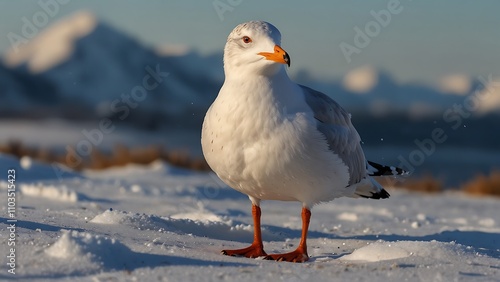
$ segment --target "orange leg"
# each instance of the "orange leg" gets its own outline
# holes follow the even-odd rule
[[[262,256],[267,256],[263,248],[263,245],[261,233],[260,219],[261,215],[261,211],[260,206],[252,205],[252,212],[254,223],[254,241],[249,247],[241,249],[231,250],[222,250],[222,254],[230,256],[244,256],[248,258],[256,258]]]
[[[268,255],[265,259],[280,261],[294,262],[298,262],[298,263],[307,261],[309,258],[307,252],[307,246],[306,242],[309,224],[311,215],[311,211],[304,207],[302,209],[302,231],[301,240],[296,250],[292,252],[281,254],[276,254]]]

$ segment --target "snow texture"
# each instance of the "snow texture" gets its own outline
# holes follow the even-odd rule
[[[253,229],[249,201],[246,196],[226,187],[212,173],[201,173],[175,168],[161,162],[145,166],[132,165],[101,171],[86,171],[81,174],[68,171],[55,173],[53,166],[41,164],[29,159],[19,160],[0,154],[0,168],[4,176],[7,169],[16,169],[17,181],[16,276],[7,272],[6,257],[8,251],[7,208],[3,205],[0,227],[0,250],[3,258],[0,279],[83,281],[212,281],[216,280],[261,281],[329,281],[333,278],[343,281],[500,281],[500,200],[492,198],[471,198],[462,194],[449,192],[439,195],[425,195],[389,190],[392,197],[386,200],[338,199],[331,203],[319,205],[313,209],[308,242],[310,261],[299,264],[224,256],[219,253],[221,249],[244,247],[252,241]],[[286,252],[296,248],[301,235],[300,203],[270,201],[262,203],[262,222],[265,247],[268,253]],[[5,176],[0,182],[0,193],[6,194],[8,185]]]

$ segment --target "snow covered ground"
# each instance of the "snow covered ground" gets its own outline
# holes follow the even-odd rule
[[[2,209],[0,227],[1,279],[96,281],[303,281],[329,281],[333,279],[347,281],[500,281],[500,200],[493,198],[472,198],[462,194],[450,192],[438,195],[416,194],[388,189],[392,196],[389,200],[338,199],[331,203],[316,206],[313,210],[308,243],[311,261],[299,264],[222,256],[220,249],[244,247],[252,241],[252,222],[249,202],[246,196],[226,187],[212,174],[187,171],[159,162],[146,166],[133,165],[101,171],[87,171],[80,174],[25,159],[19,160],[0,154],[0,196]],[[262,223],[266,252],[273,253],[295,249],[300,237],[300,203],[270,202],[262,204]],[[15,232],[8,228],[8,169],[15,169],[16,181]],[[16,233],[15,265],[7,265],[12,246],[8,246],[11,233]],[[7,271],[15,266],[15,276]]]

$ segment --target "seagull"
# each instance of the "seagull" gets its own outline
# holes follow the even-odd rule
[[[317,204],[330,201],[340,197],[358,197],[374,199],[384,199],[390,196],[371,176],[405,174],[404,170],[366,161],[361,145],[361,138],[351,122],[351,115],[327,95],[294,82],[288,76],[284,65],[290,66],[291,60],[289,55],[281,46],[281,35],[278,29],[270,23],[262,21],[251,21],[237,25],[227,38],[224,50],[224,65],[225,81],[217,97],[206,113],[202,127],[201,142],[203,153],[208,164],[221,180],[234,189],[248,195],[251,202],[254,225],[254,241],[249,247],[235,250],[223,250],[221,254],[252,258],[263,257],[270,260],[294,262],[304,262],[309,259],[306,242],[312,207]],[[260,204],[262,200],[298,201],[302,203],[302,230],[301,239],[297,249],[289,253],[268,255],[264,250],[260,223],[261,213]]]

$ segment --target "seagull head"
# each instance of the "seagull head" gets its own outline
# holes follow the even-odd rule
[[[281,35],[278,29],[271,24],[263,21],[251,21],[237,25],[229,35],[224,50],[224,66],[226,77],[232,75],[251,74],[272,76],[284,70],[284,64],[290,66],[290,58],[286,51],[280,47],[281,41]]]

